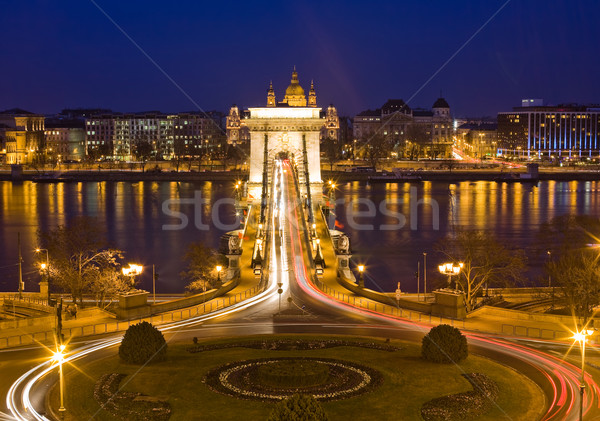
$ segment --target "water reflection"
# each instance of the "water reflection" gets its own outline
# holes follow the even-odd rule
[[[476,182],[442,183],[425,182],[411,185],[407,183],[387,186],[350,183],[339,186],[338,196],[354,202],[361,197],[367,197],[374,201],[378,210],[382,200],[394,201],[398,197],[401,204],[387,207],[401,213],[406,217],[407,223],[402,229],[395,231],[385,231],[377,228],[396,221],[380,211],[374,218],[356,218],[361,223],[369,223],[375,226],[374,230],[345,230],[350,234],[355,261],[367,264],[372,280],[367,279],[367,286],[377,289],[392,290],[400,280],[403,289],[416,292],[416,279],[417,263],[422,260],[422,252],[428,252],[428,269],[430,276],[434,276],[438,261],[433,253],[433,244],[457,228],[473,228],[488,231],[507,243],[524,249],[530,254],[540,225],[558,215],[567,214],[600,214],[600,182],[542,182],[538,185],[515,183],[500,183],[485,181]],[[434,229],[433,220],[434,207],[421,204],[416,208],[416,215],[411,213],[415,208],[408,204],[415,199],[424,204],[433,199],[439,206],[439,230]],[[338,220],[348,228],[349,219],[346,208],[338,206],[336,210]],[[538,277],[542,262],[531,258],[532,268],[528,274],[533,278]],[[411,228],[410,220],[418,220],[417,230]],[[410,194],[410,187],[416,188],[416,196]]]
[[[94,216],[105,227],[109,244],[126,251],[126,260],[148,265],[155,264],[160,275],[158,288],[159,292],[181,292],[185,285],[178,279],[182,268],[182,257],[188,244],[195,241],[202,241],[215,248],[222,232],[215,228],[211,220],[211,204],[221,198],[231,198],[233,188],[227,183],[209,183],[149,182],[130,183],[122,182],[91,182],[48,184],[0,182],[0,290],[14,290],[17,280],[17,233],[21,232],[22,250],[24,262],[24,278],[27,291],[38,291],[39,273],[33,265],[36,259],[33,251],[37,244],[37,229],[47,230],[65,223],[69,218],[79,215]],[[202,221],[210,226],[209,231],[200,231],[194,227],[194,205],[176,204],[171,208],[182,212],[189,217],[190,225],[179,231],[163,231],[163,225],[180,222],[163,213],[162,204],[167,199],[192,199],[197,191],[208,201],[200,208]],[[235,211],[232,206],[224,205],[219,208],[220,223],[232,225],[235,221]],[[150,274],[141,279],[146,287],[151,284]]]
[[[384,289],[391,291],[399,280],[404,290],[416,291],[415,273],[423,252],[428,252],[428,280],[432,275],[438,262],[432,251],[435,242],[458,227],[483,229],[510,243],[526,249],[532,246],[539,225],[560,214],[600,214],[600,182],[542,182],[538,186],[516,183],[511,184],[479,181],[455,183],[378,184],[370,185],[354,181],[337,186],[337,198],[345,201],[336,208],[337,218],[351,238],[354,259],[366,263],[369,275]],[[155,264],[160,275],[158,287],[159,292],[182,292],[183,285],[178,276],[182,269],[181,259],[189,242],[200,240],[215,247],[222,232],[212,224],[212,208],[220,199],[233,197],[233,183],[137,182],[83,182],[62,184],[45,184],[0,182],[0,290],[16,289],[17,232],[21,233],[27,291],[37,290],[39,275],[33,264],[38,229],[50,229],[77,215],[95,216],[106,229],[109,242],[126,251],[126,259],[148,265]],[[194,206],[189,204],[173,203],[170,209],[182,212],[189,217],[189,225],[183,230],[164,230],[162,225],[180,222],[163,213],[162,204],[167,199],[192,199],[197,191],[207,202],[198,212],[202,222],[212,225],[209,231],[198,230],[194,225]],[[373,201],[376,210],[375,217],[355,217],[357,223],[374,225],[374,230],[353,230],[345,208],[365,198]],[[233,206],[227,205],[218,209],[218,216],[223,224],[232,224],[235,219]],[[145,287],[151,286],[150,274],[145,274]],[[399,229],[381,229],[398,224],[403,226]],[[367,286],[376,287],[367,277]],[[433,229],[437,220],[440,229]]]

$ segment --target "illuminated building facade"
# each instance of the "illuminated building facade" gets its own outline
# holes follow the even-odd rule
[[[309,173],[310,190],[312,195],[321,195],[320,141],[323,136],[337,138],[339,134],[339,119],[335,108],[332,104],[324,111],[317,106],[315,88],[312,82],[308,102],[299,81],[297,72],[294,67],[291,81],[281,102],[276,101],[272,83],[267,92],[267,102],[265,107],[250,108],[241,114],[237,106],[233,106],[227,119],[228,142],[232,144],[240,143],[245,137],[250,139],[249,197],[256,200],[260,199],[265,163],[268,169],[270,175],[274,159],[280,155],[294,160],[298,167],[302,189],[304,189],[304,174]]]
[[[113,156],[114,122],[113,114],[99,114],[88,117],[85,122],[86,128],[86,137],[85,139],[86,155],[93,159],[99,159]]]
[[[219,121],[212,117],[199,113],[182,113],[170,115],[158,113],[145,113],[143,114],[116,114],[92,116],[86,120],[86,146],[87,154],[94,158],[111,158],[117,160],[132,160],[139,159],[143,152],[149,152],[150,157],[154,159],[172,159],[176,157],[191,158],[207,157],[218,152],[225,137]]]
[[[480,159],[490,159],[497,156],[498,144],[498,132],[496,123],[482,122],[476,123],[464,123],[457,127],[456,132],[457,147],[470,156]]]
[[[47,159],[51,162],[70,161],[82,161],[85,157],[85,133],[84,122],[80,120],[74,120],[68,121],[62,120],[46,119],[44,132],[46,149],[45,150]]]
[[[366,142],[373,136],[378,134],[383,136],[394,145],[402,149],[406,143],[415,141],[408,136],[411,126],[417,126],[424,136],[419,141],[425,157],[448,158],[452,156],[453,134],[453,127],[449,104],[444,98],[438,98],[431,109],[411,109],[402,99],[389,99],[380,109],[364,111],[355,116],[353,120],[354,137],[361,143]]]
[[[598,141],[598,130],[600,119],[600,105],[588,106],[570,104],[555,106],[537,106],[515,107],[512,112],[502,112],[498,114],[498,130],[499,154],[505,156],[516,156],[524,158],[575,158],[579,159],[592,158],[598,158],[600,154],[600,145]]]
[[[44,141],[44,116],[35,114],[21,109],[11,109],[0,113],[0,136],[2,139],[2,150],[4,150],[6,164],[25,164],[43,161]]]

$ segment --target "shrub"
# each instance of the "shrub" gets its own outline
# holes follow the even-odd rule
[[[428,334],[422,339],[422,357],[426,360],[438,363],[457,363],[465,359],[468,355],[467,341],[465,336],[456,328],[443,324],[432,328]]]
[[[119,348],[119,355],[122,360],[128,363],[137,364],[144,364],[151,361],[156,362],[165,360],[167,348],[166,342],[162,333],[150,323],[144,321],[138,324],[132,325],[127,329]]]
[[[327,421],[327,417],[320,403],[313,397],[309,395],[302,395],[296,394],[276,404],[275,408],[269,416],[268,421]]]

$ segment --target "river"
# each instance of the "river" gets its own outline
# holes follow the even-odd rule
[[[366,286],[374,289],[393,290],[400,281],[403,290],[415,292],[417,288],[415,273],[419,261],[423,272],[423,252],[427,253],[427,277],[430,287],[440,276],[435,273],[441,258],[434,253],[434,244],[457,227],[481,229],[514,246],[526,249],[531,257],[529,276],[534,279],[539,276],[542,260],[533,258],[531,251],[541,224],[558,215],[567,214],[600,215],[600,181],[563,182],[543,181],[537,186],[525,184],[478,181],[456,183],[428,182],[397,184],[367,184],[359,182],[349,182],[336,187],[336,212],[338,223],[350,237],[355,261],[366,265]],[[40,275],[36,265],[39,261],[34,249],[37,245],[37,229],[50,229],[77,215],[93,216],[106,228],[108,242],[125,251],[125,261],[143,264],[146,269],[141,278],[141,287],[151,289],[150,267],[154,264],[158,273],[157,292],[166,293],[182,292],[185,284],[179,277],[183,265],[182,258],[189,243],[197,241],[216,247],[222,234],[235,227],[235,210],[231,201],[234,189],[233,182],[84,182],[49,184],[29,182],[16,183],[4,181],[0,183],[0,291],[15,291],[18,277],[17,262],[17,233],[21,233],[25,291],[37,291]]]

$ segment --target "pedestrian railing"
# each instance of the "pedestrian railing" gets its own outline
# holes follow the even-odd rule
[[[341,302],[348,304],[357,308],[379,313],[393,317],[406,319],[415,322],[421,322],[433,325],[442,324],[447,324],[465,329],[465,320],[456,319],[439,316],[434,316],[430,314],[425,314],[420,312],[408,310],[395,306],[379,303],[363,297],[346,294],[336,289],[333,289],[316,277],[314,277],[313,281],[316,287],[326,294]]]
[[[42,299],[34,297],[24,295],[20,298],[18,293],[12,293],[8,294],[2,294],[0,298],[4,301],[8,300],[18,302],[33,304],[39,305],[48,306],[48,302],[47,299]]]
[[[463,329],[467,329],[471,331],[484,331],[475,324],[469,323],[469,320],[448,318],[441,316],[434,316],[415,311],[412,311],[389,305],[376,302],[363,297],[346,294],[341,291],[330,287],[317,278],[313,280],[318,289],[337,300],[353,306],[357,308],[379,313],[393,317],[406,319],[415,322],[420,322],[432,325],[446,324]],[[499,326],[491,325],[485,329],[485,333],[496,333],[501,335],[551,340],[566,340],[570,335],[568,331],[549,329],[537,327],[508,324],[503,323]]]
[[[158,325],[166,323],[184,320],[218,311],[241,302],[258,294],[264,289],[264,285],[256,285],[256,286],[232,295],[220,297],[198,305],[184,309],[167,312],[156,315],[124,321],[113,321],[87,325],[68,327],[62,327],[62,333],[66,339],[84,336],[96,335],[117,332],[126,330],[129,326],[145,321]],[[0,337],[0,349],[10,347],[52,342],[55,336],[54,330],[47,330],[38,332],[16,335],[5,337]]]
[[[560,331],[536,327],[507,324],[501,324],[501,333],[504,335],[539,339],[556,340],[564,340],[570,337],[572,334],[565,330]]]

